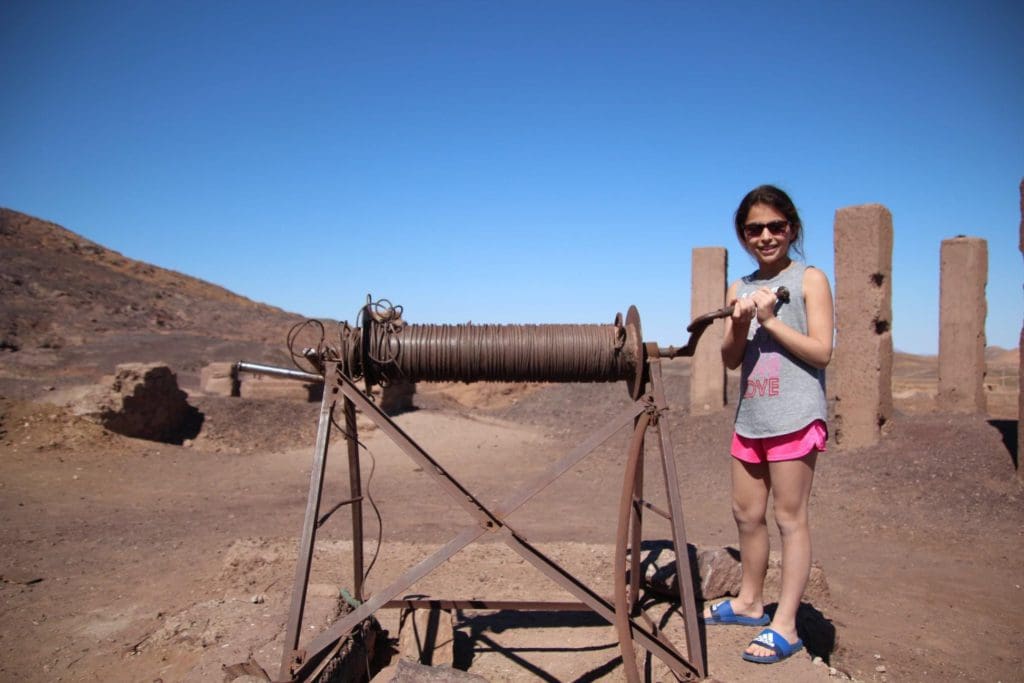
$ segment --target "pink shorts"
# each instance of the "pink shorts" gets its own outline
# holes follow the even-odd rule
[[[750,438],[734,433],[731,448],[731,455],[739,460],[750,463],[758,463],[790,460],[802,458],[814,450],[821,452],[826,451],[827,428],[823,420],[816,420],[806,427],[788,434],[762,438]]]

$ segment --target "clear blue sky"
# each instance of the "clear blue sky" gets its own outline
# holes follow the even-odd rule
[[[0,205],[48,219],[126,255],[212,281],[251,298],[306,315],[352,319],[368,292],[403,305],[410,322],[608,322],[632,303],[639,307],[647,340],[681,344],[690,312],[690,259],[693,246],[728,246],[731,280],[753,268],[731,233],[732,212],[745,191],[762,182],[777,183],[793,195],[805,221],[807,260],[833,275],[832,227],[836,208],[865,203],[884,203],[895,217],[893,340],[898,350],[937,352],[940,242],[959,233],[983,237],[990,248],[988,343],[1016,347],[1023,314],[1019,184],[1024,174],[1024,5],[1020,2],[518,2],[439,0],[432,2],[62,2],[10,0],[0,4]]]

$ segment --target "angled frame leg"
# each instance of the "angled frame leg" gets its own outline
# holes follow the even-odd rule
[[[311,468],[309,494],[301,536],[299,556],[296,568],[279,678],[284,679],[290,676],[292,666],[298,655],[298,646],[314,546],[332,423],[337,394],[328,381],[325,385],[320,409],[318,427]],[[336,364],[328,363],[328,371],[333,373]]]
[[[627,546],[637,546],[642,530],[636,527],[636,511],[634,502],[643,460],[645,434],[651,419],[651,414],[647,411],[637,419],[629,449],[620,498],[619,512],[613,570],[615,619],[614,623],[618,636],[624,672],[629,683],[639,683],[636,658],[633,646],[634,639],[631,618],[636,596],[630,590],[635,574],[628,573],[626,564]],[[635,551],[630,558],[631,569],[636,555]]]
[[[350,491],[352,524],[353,574],[353,587],[354,597],[361,602],[364,598],[363,591],[364,565],[363,546],[364,535],[363,530],[362,499],[361,471],[359,457],[358,434],[355,405],[346,397],[343,402],[345,419]]]
[[[683,660],[700,677],[707,676],[706,647],[699,630],[679,486],[669,426],[658,418],[667,407],[659,359],[649,347],[649,372],[652,404],[648,413],[638,418],[635,435],[629,449],[620,502],[614,573],[616,622],[625,674],[630,683],[640,681],[632,641],[635,637],[633,616],[642,611],[637,605],[639,549],[642,541],[642,508],[646,505],[669,521],[676,560],[677,582],[680,588],[680,605],[684,621],[689,661]],[[659,510],[643,500],[644,434],[650,428],[656,429],[669,511]],[[627,546],[631,552],[628,583],[625,575]],[[659,640],[667,642],[660,634],[654,633]],[[682,672],[673,667],[673,671],[679,676]],[[671,666],[669,659],[661,658]]]
[[[630,542],[630,554],[628,606],[631,615],[636,616],[639,603],[641,575],[640,575],[643,516],[643,510],[641,506],[634,503],[631,506],[631,520],[629,536]],[[635,501],[643,500],[644,478],[644,472],[645,464],[643,454],[645,450],[645,439],[640,442],[640,456],[637,462],[637,470],[633,495]]]
[[[688,543],[684,523],[678,476],[674,458],[674,449],[668,424],[656,419],[655,423],[668,501],[676,560],[676,572],[685,627],[688,655],[702,678],[707,676],[707,649],[697,622],[697,612],[689,559]],[[660,361],[656,355],[649,355],[649,362],[651,385],[655,405],[667,408]]]

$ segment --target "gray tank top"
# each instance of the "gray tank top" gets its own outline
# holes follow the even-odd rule
[[[750,326],[741,372],[741,390],[734,428],[739,435],[751,438],[761,438],[792,433],[805,427],[815,420],[827,420],[827,405],[825,397],[825,371],[814,367],[795,357],[774,340],[760,325],[755,317]],[[803,290],[803,279],[807,265],[794,261],[791,266],[774,278],[763,280],[757,278],[755,273],[742,278],[737,297],[742,298],[762,287],[773,289],[783,285],[790,291],[790,302],[777,305],[776,316],[785,324],[807,335],[807,324]]]

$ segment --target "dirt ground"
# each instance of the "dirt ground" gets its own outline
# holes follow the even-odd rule
[[[251,654],[273,677],[277,673],[309,480],[317,404],[204,396],[185,379],[191,402],[205,414],[203,430],[193,442],[178,446],[116,436],[40,400],[48,392],[8,383],[0,409],[0,679],[14,681],[221,681],[221,666],[243,661]],[[899,357],[894,388],[898,413],[878,446],[851,452],[834,448],[820,458],[811,507],[815,558],[827,577],[828,591],[808,604],[829,630],[812,649],[774,668],[747,664],[738,658],[752,631],[718,627],[706,631],[710,676],[719,681],[818,680],[846,677],[866,681],[1024,681],[1024,495],[1016,475],[1016,350],[990,359],[990,415],[947,415],[934,402],[934,358]],[[502,498],[629,403],[622,385],[420,386],[416,410],[397,416],[397,423],[487,503]],[[459,613],[455,664],[492,680],[622,680],[614,629],[582,613]],[[610,561],[627,435],[620,433],[515,514],[509,522],[558,562],[610,597]],[[371,593],[443,544],[471,520],[382,434],[363,423],[362,471],[382,521],[382,543],[366,587]],[[732,411],[690,416],[686,409],[688,366],[682,361],[667,364],[666,380],[688,540],[702,548],[734,544],[725,449]],[[438,597],[532,600],[569,599],[503,544],[494,541],[469,547],[409,591]],[[334,617],[339,589],[352,587],[348,512],[343,509],[322,527],[313,568],[304,642]],[[340,438],[330,453],[324,507],[346,498],[347,474]],[[378,522],[367,510],[368,550],[375,551]],[[381,611],[380,623],[396,637],[397,614]],[[668,531],[652,522],[648,538],[665,539]],[[657,468],[651,467],[650,491],[658,491]],[[651,679],[670,680],[655,662]]]

